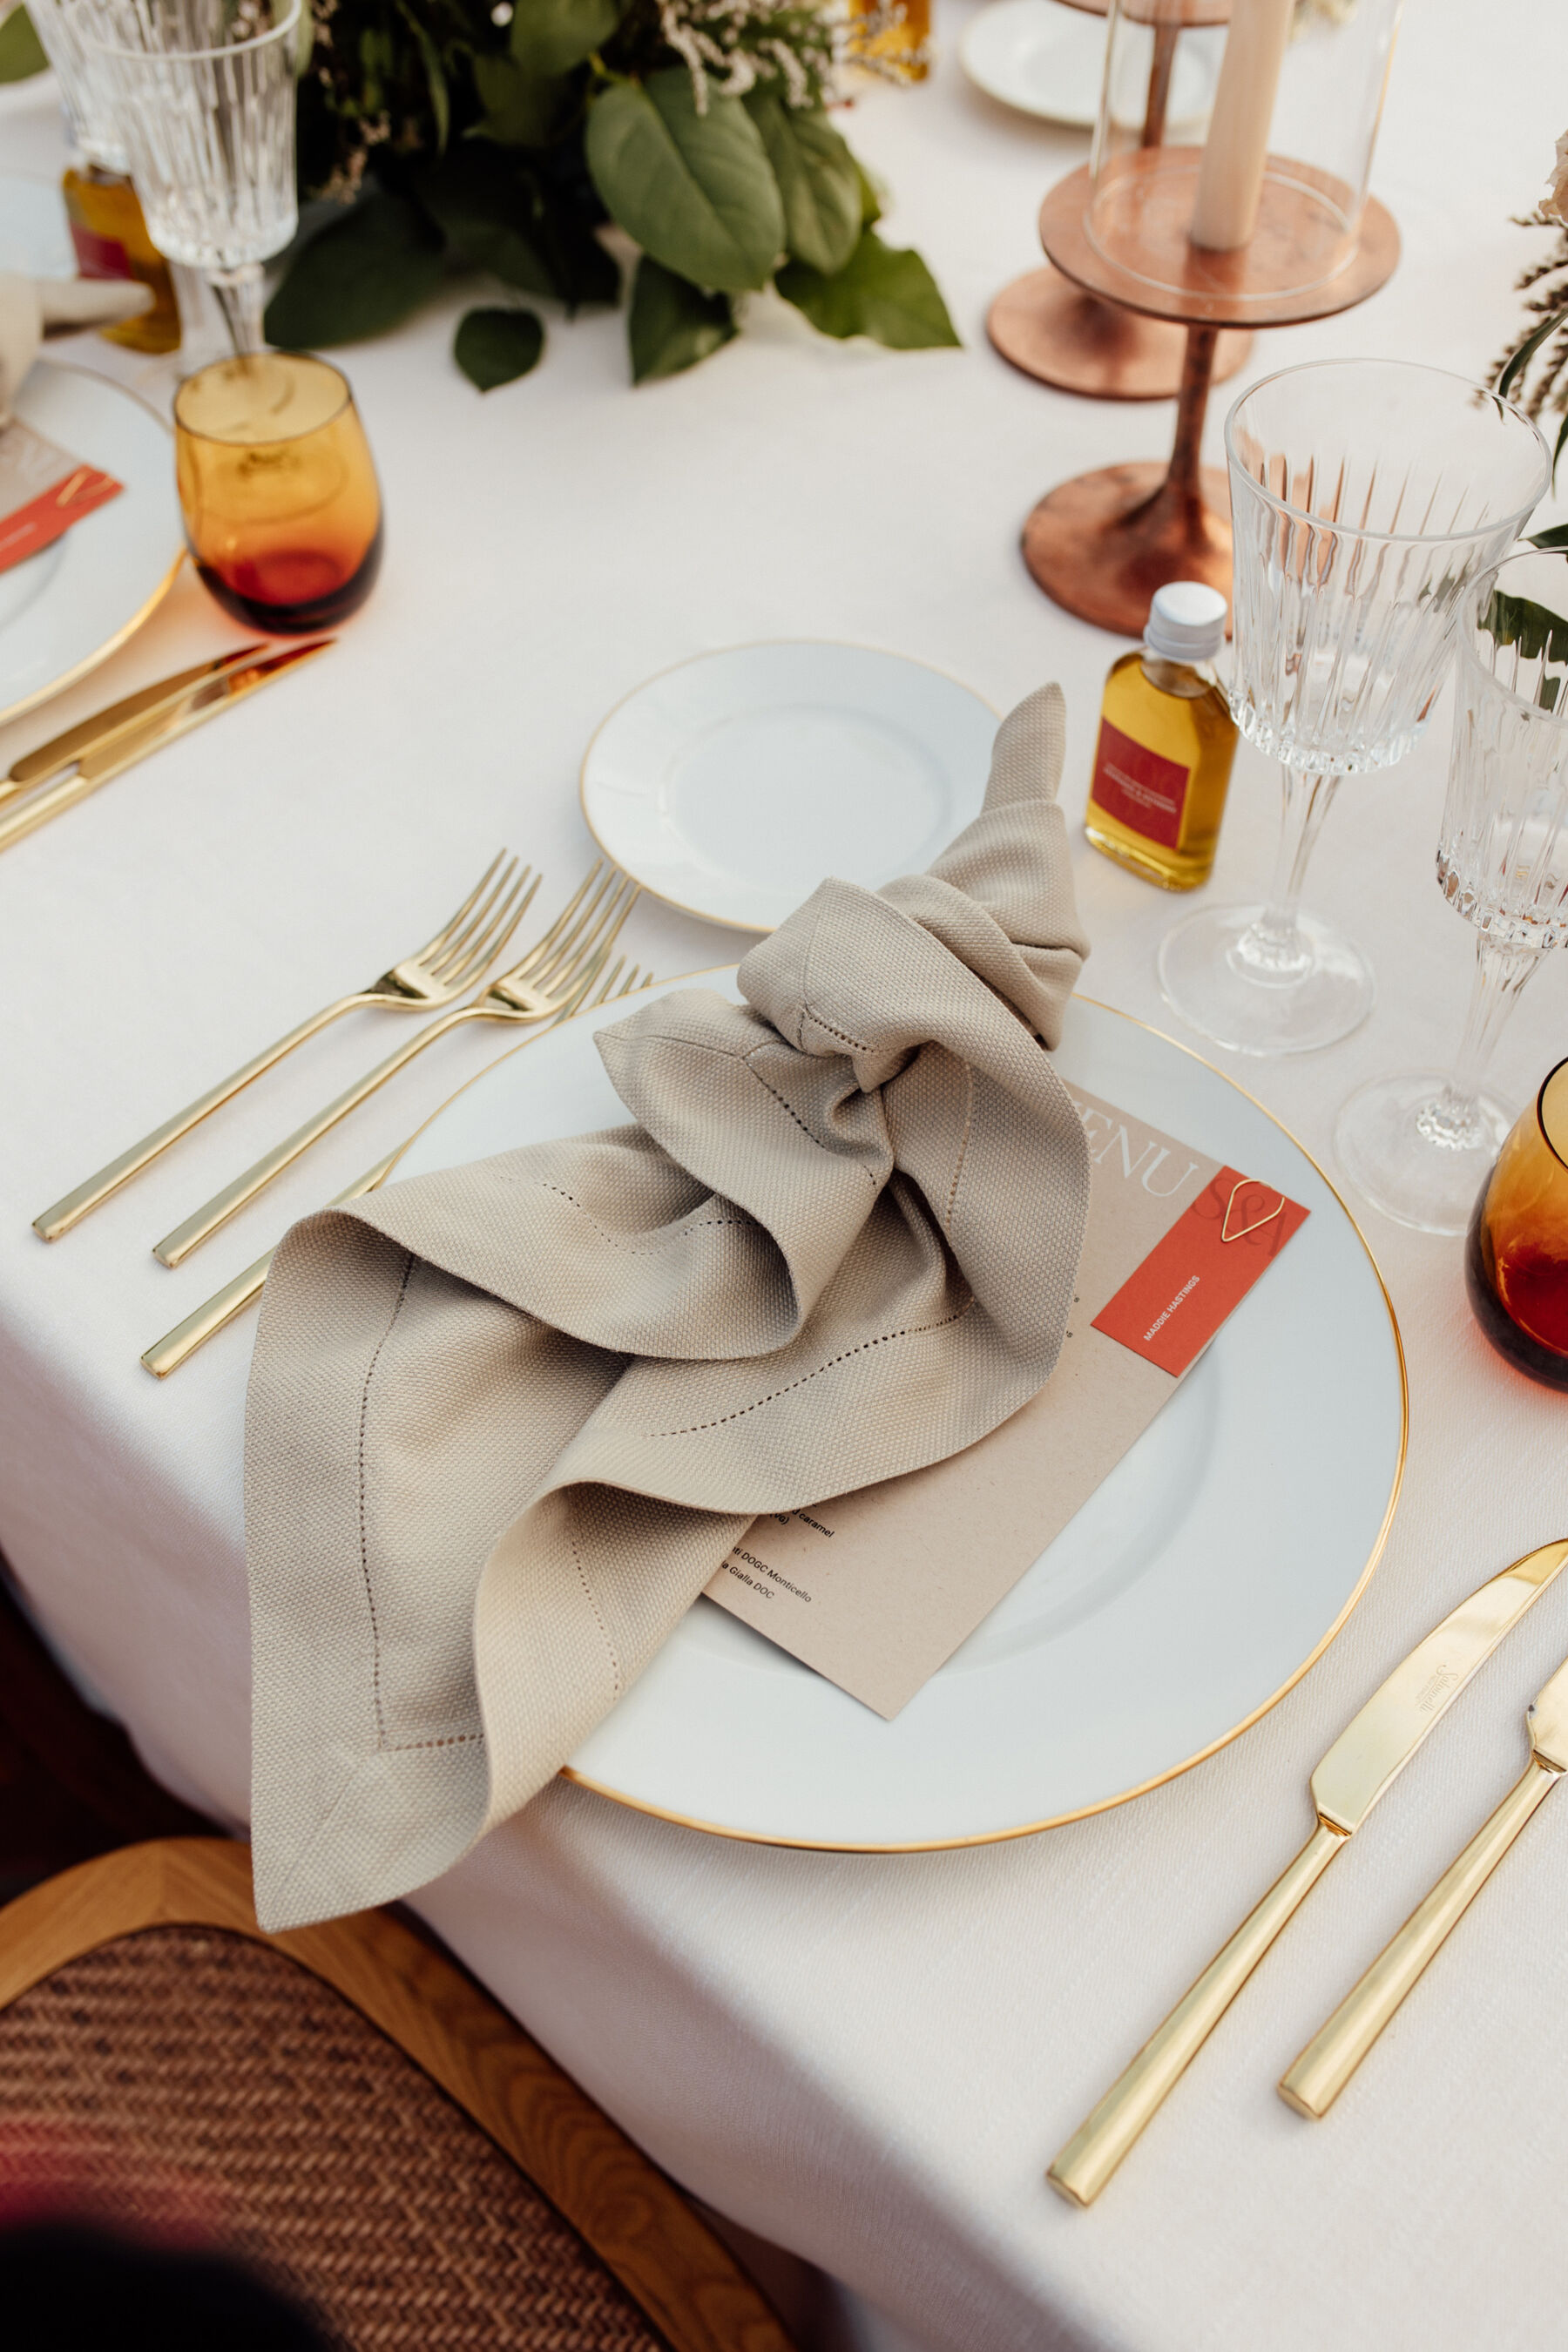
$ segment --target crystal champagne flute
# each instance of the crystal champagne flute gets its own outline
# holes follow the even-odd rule
[[[1282,766],[1284,819],[1275,875],[1265,904],[1203,910],[1175,928],[1162,945],[1158,967],[1164,996],[1193,1028],[1233,1050],[1265,1055],[1313,1049],[1349,1034],[1370,1012],[1375,988],[1369,962],[1333,926],[1299,904],[1309,859],[1342,776],[1382,771],[1399,761],[1422,734],[1450,657],[1455,627],[1468,588],[1502,557],[1549,483],[1550,461],[1541,433],[1516,407],[1455,374],[1409,362],[1358,360],[1311,363],[1263,379],[1236,403],[1226,424],[1234,536],[1234,712],[1242,734]]]

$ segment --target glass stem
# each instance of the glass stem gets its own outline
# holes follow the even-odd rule
[[[239,357],[260,353],[266,347],[263,325],[263,271],[260,264],[252,262],[229,270],[210,270],[208,279],[224,316],[235,351]]]
[[[1282,769],[1282,814],[1279,851],[1266,906],[1257,920],[1242,934],[1230,952],[1258,978],[1287,982],[1306,977],[1315,967],[1314,952],[1298,922],[1299,901],[1307,867],[1340,780],[1338,773],[1308,774],[1288,765]]]
[[[1500,943],[1486,931],[1479,931],[1469,1002],[1457,1057],[1440,1096],[1418,1114],[1416,1125],[1426,1140],[1449,1149],[1474,1150],[1489,1142],[1489,1132],[1478,1108],[1482,1083],[1499,1041],[1524,988],[1542,960],[1532,947]]]

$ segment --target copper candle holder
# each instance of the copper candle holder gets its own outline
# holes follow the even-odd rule
[[[1123,400],[1166,398],[1177,394],[1183,377],[1186,341],[1183,326],[1106,301],[1048,265],[1014,280],[997,295],[987,317],[987,331],[994,346],[1011,364],[1034,379],[1083,396]],[[1152,53],[1140,140],[1146,148],[1163,145],[1179,31],[1184,26],[1219,26],[1228,20],[1231,0],[1183,0],[1182,22],[1163,21],[1152,26]],[[1241,369],[1250,350],[1251,334],[1228,331],[1218,337],[1212,378],[1220,382]],[[1110,0],[1065,0],[1086,14],[1106,16]]]
[[[1228,487],[1224,474],[1199,462],[1202,438],[1219,335],[1224,329],[1289,324],[1334,314],[1364,299],[1384,283],[1399,258],[1399,232],[1385,207],[1369,196],[1362,206],[1355,243],[1342,262],[1312,279],[1313,254],[1322,243],[1321,215],[1342,193],[1306,167],[1271,157],[1268,193],[1252,241],[1227,252],[1194,247],[1186,236],[1198,150],[1159,147],[1123,160],[1119,235],[1090,235],[1091,168],[1083,166],[1052,189],[1040,214],[1042,243],[1058,272],[1093,295],[1185,330],[1173,451],[1168,463],[1122,464],[1073,478],[1041,499],[1024,525],[1023,551],[1030,574],[1053,601],[1096,625],[1129,636],[1142,633],[1154,589],[1174,579],[1201,579],[1230,595],[1231,557]]]

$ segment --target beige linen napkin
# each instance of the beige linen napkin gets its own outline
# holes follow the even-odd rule
[[[254,1654],[253,1835],[258,1916],[272,1930],[399,1896],[434,1877],[542,1788],[641,1672],[757,1514],[798,1507],[934,1462],[976,1441],[1030,1399],[1051,1372],[1063,1337],[1087,1213],[1089,1166],[1082,1127],[1047,1055],[1084,956],[1057,791],[1063,756],[1063,698],[1053,685],[1030,697],[999,729],[983,813],[933,865],[876,893],[830,879],[739,968],[744,1005],[697,988],[668,996],[596,1036],[610,1077],[637,1123],[413,1180],[294,1227],[269,1274],[247,1402],[247,1506]]]
[[[31,366],[44,336],[121,321],[150,308],[153,298],[149,288],[136,281],[118,279],[34,279],[16,273],[0,272],[0,427],[9,421],[11,404]]]

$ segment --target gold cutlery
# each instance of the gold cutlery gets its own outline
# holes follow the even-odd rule
[[[99,750],[114,737],[153,719],[176,705],[187,692],[212,678],[243,666],[265,649],[258,640],[153,684],[84,719],[16,761],[0,784],[0,804],[56,777],[88,752]]]
[[[596,953],[607,953],[639,894],[639,887],[599,861],[551,929],[514,967],[495,978],[479,995],[441,1016],[345,1091],[189,1216],[154,1246],[155,1257],[174,1268],[258,1195],[273,1178],[437,1040],[468,1021],[478,1019],[530,1024],[556,1018],[574,996]]]
[[[1551,1677],[1527,1712],[1531,1760],[1524,1774],[1280,2080],[1279,2090],[1288,2104],[1305,2116],[1321,2118],[1531,1816],[1568,1768],[1568,1663]]]
[[[351,1010],[368,1005],[420,1013],[443,1008],[477,982],[508,944],[539,887],[540,877],[502,850],[443,929],[423,946],[363,987],[323,1007],[75,1188],[34,1220],[34,1230],[46,1241],[55,1241],[213,1112],[300,1045]]]
[[[158,1379],[165,1378],[261,1295],[274,1251],[270,1249],[142,1354],[141,1363]],[[410,1136],[326,1205],[335,1207],[378,1189],[416,1139]],[[652,984],[651,971],[639,974],[635,964],[617,988],[625,960],[617,959],[594,1003],[595,1007],[645,990]],[[586,1007],[584,1001],[603,961],[596,958],[594,969],[582,985],[581,997],[564,1007],[559,1018],[563,1022]]]
[[[1314,1830],[1300,1853],[1093,2110],[1048,2168],[1047,2179],[1067,2199],[1086,2206],[1097,2197],[1303,1899],[1481,1664],[1568,1561],[1568,1539],[1538,1548],[1486,1582],[1462,1602],[1397,1665],[1320,1760],[1309,1784],[1316,1814]]]
[[[63,764],[74,763],[74,772],[27,793],[0,814],[0,852],[5,850],[54,817],[74,806],[126,769],[329,648],[336,640],[327,637],[216,670],[208,666],[209,674],[132,721],[117,723],[88,748],[69,753]],[[17,766],[25,769],[55,747],[46,746]]]

